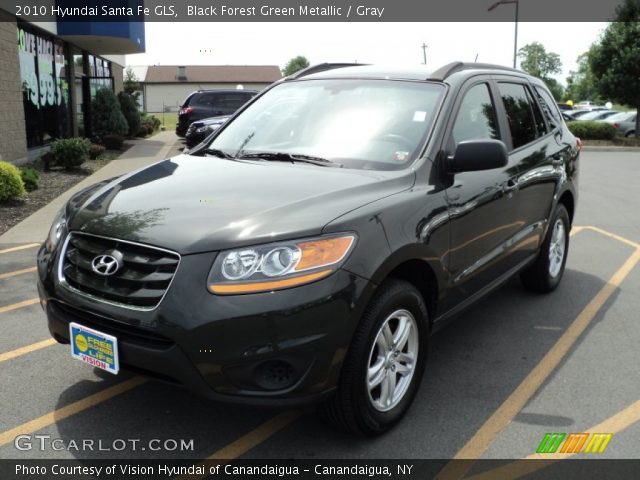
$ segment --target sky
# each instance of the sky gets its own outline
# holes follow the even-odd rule
[[[126,65],[276,65],[283,67],[288,60],[298,55],[306,56],[311,64],[327,62],[350,62],[388,64],[423,64],[423,43],[427,44],[427,65],[435,69],[452,61],[476,61],[513,66],[514,22],[477,23],[393,23],[389,22],[369,23],[314,23],[310,22],[288,23],[255,22],[237,23],[209,23],[199,22],[181,23],[147,22],[146,27],[146,54],[127,55]],[[586,51],[606,27],[607,23],[519,22],[518,27],[518,48],[534,41],[542,42],[546,50],[560,54],[563,71],[555,78],[564,84],[569,71],[576,69],[577,56]]]

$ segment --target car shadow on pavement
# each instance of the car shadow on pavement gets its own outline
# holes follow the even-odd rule
[[[524,291],[517,280],[513,280],[469,310],[432,338],[427,368],[420,390],[410,411],[400,424],[385,435],[372,439],[357,438],[334,430],[312,415],[306,415],[248,453],[249,458],[451,458],[513,391],[543,357],[605,283],[601,278],[567,268],[564,281],[555,293],[543,297]],[[279,410],[216,403],[171,385],[150,381],[138,387],[57,423],[58,433],[65,442],[91,439],[109,447],[118,439],[136,439],[143,446],[151,439],[193,441],[193,451],[155,451],[126,449],[122,451],[70,451],[78,459],[105,458],[202,458],[208,456],[274,416]],[[559,426],[571,424],[571,418],[527,415],[518,418],[523,422]],[[56,407],[62,408],[76,398],[75,390],[84,388],[81,381],[61,394]],[[575,349],[613,301],[614,294],[574,345]],[[110,382],[112,376],[99,371],[98,376]]]

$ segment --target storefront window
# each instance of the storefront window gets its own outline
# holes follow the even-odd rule
[[[70,123],[68,71],[64,45],[19,23],[17,31],[17,38],[19,50],[20,76],[21,74],[28,148],[45,144],[56,138],[68,136],[70,129]]]

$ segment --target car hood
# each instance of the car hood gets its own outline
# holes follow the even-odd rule
[[[414,181],[414,171],[369,171],[317,166],[300,163],[226,160],[215,157],[203,157],[180,155],[110,181],[106,181],[78,194],[69,201],[67,213],[69,230],[123,239],[163,247],[185,254],[225,249],[240,246],[320,234],[324,226],[337,217],[368,203],[410,188]]]

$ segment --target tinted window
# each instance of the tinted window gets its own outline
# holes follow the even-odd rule
[[[499,137],[495,110],[487,84],[478,84],[467,91],[461,103],[452,132],[454,143],[457,145],[460,141],[475,139],[498,139]]]
[[[560,113],[556,104],[554,100],[548,92],[542,88],[536,87],[535,89],[538,95],[538,99],[542,109],[544,115],[552,129],[556,128],[562,123]]]
[[[536,139],[537,135],[535,122],[531,107],[524,85],[508,83],[500,83],[498,86],[504,105],[511,133],[513,144],[513,148],[516,149]]]
[[[543,136],[547,132],[547,128],[541,112],[539,107],[537,103],[534,99],[532,94],[529,88],[526,88],[527,94],[534,116],[536,126],[537,130],[537,137]]]
[[[199,96],[195,101],[196,105],[207,106],[212,106],[217,105],[220,94],[214,93],[206,93]]]

